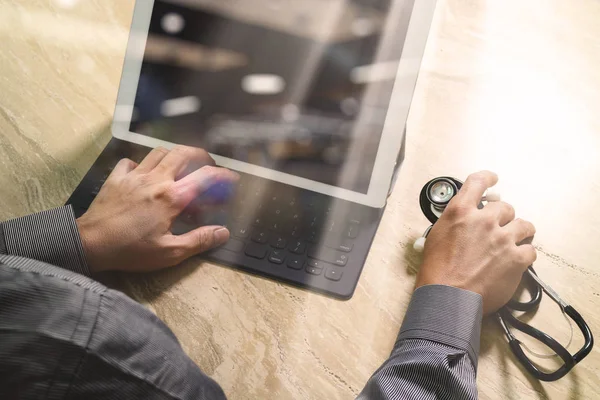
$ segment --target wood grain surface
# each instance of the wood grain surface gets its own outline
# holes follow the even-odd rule
[[[349,399],[357,395],[373,371],[388,357],[409,300],[421,258],[410,247],[427,225],[416,201],[422,184],[434,176],[447,175],[463,178],[476,169],[492,169],[500,175],[503,197],[515,206],[518,216],[536,223],[537,273],[582,314],[594,332],[600,333],[600,200],[600,61],[600,3],[596,0],[439,0],[408,123],[407,156],[353,299],[342,302],[194,259],[176,268],[143,276],[116,275],[104,278],[150,308],[173,329],[189,356],[222,385],[230,399]],[[0,8],[0,221],[63,204],[111,136],[109,128],[118,87],[134,0],[2,0]],[[600,354],[597,348],[566,377],[556,383],[542,383],[530,378],[513,357],[494,319],[484,321],[478,379],[480,399],[598,399]],[[530,322],[566,344],[570,329],[557,308],[547,298]],[[576,331],[572,351],[583,342]]]

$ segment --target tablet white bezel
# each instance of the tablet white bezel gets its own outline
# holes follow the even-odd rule
[[[394,86],[368,190],[366,194],[318,182],[233,159],[211,154],[218,165],[265,178],[299,187],[368,206],[382,208],[386,202],[397,158],[403,141],[404,129],[435,8],[436,0],[414,0],[413,10],[411,15]],[[112,127],[112,135],[116,138],[150,147],[163,146],[171,149],[176,144],[129,131],[146,44],[154,4],[154,0],[138,0],[136,2]]]

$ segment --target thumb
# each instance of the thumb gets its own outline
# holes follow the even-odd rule
[[[182,235],[174,236],[174,240],[179,251],[178,251],[181,261],[197,254],[202,253],[224,244],[229,240],[230,234],[227,228],[220,226],[203,226]]]

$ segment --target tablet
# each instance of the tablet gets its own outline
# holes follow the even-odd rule
[[[136,2],[112,129],[113,137],[151,147],[183,144],[205,148],[221,166],[380,209],[385,205],[398,155],[402,146],[404,129],[435,6],[434,0],[142,0]]]

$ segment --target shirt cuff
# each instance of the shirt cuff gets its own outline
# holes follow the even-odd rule
[[[3,227],[1,223],[0,225],[0,255],[8,255],[8,250],[7,250],[5,241]]]
[[[407,339],[425,339],[454,347],[467,352],[476,370],[480,344],[480,336],[482,317],[482,298],[479,294],[466,290],[454,287],[441,285],[426,285],[415,290],[410,303],[399,334],[397,343]]]
[[[90,275],[76,221],[73,211],[69,205],[0,223],[0,247],[5,246],[5,254],[19,256],[45,262],[57,266],[85,275]]]

